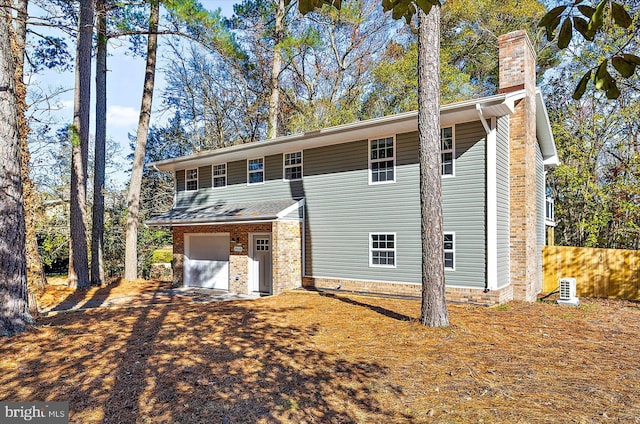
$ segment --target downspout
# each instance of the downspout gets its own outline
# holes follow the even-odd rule
[[[479,103],[475,105],[477,113],[486,133],[486,259],[487,261],[486,268],[485,293],[497,289],[497,149],[496,147],[497,143],[496,122],[495,118],[491,118],[491,122],[488,122],[483,113],[482,106]]]

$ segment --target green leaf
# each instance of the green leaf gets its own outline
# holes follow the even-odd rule
[[[606,95],[608,99],[617,99],[620,95],[621,93],[616,84],[615,79],[611,78],[610,85],[606,92]]]
[[[610,87],[613,80],[607,69],[607,60],[604,60],[599,66],[595,78],[595,85],[596,89],[603,90],[607,91]]]
[[[550,25],[546,27],[546,37],[548,41],[552,41],[555,37],[554,32],[561,20],[561,16],[559,16],[555,18],[555,19]]]
[[[602,26],[604,21],[604,10],[608,0],[602,0],[597,6],[589,22],[589,26],[588,28],[590,32],[595,32],[599,30]]]
[[[619,56],[614,56],[612,59],[612,64],[617,71],[625,78],[629,78],[634,74],[636,66],[634,63],[630,63],[626,61],[623,57]]]
[[[636,65],[640,65],[640,57],[637,56],[632,54],[623,54],[623,58],[628,62]]]
[[[584,19],[580,17],[575,16],[574,18],[573,16],[573,23],[574,27],[583,37],[589,41],[593,41],[594,38],[592,33],[588,31],[588,22]]]
[[[631,18],[625,9],[621,4],[615,2],[611,2],[611,12],[614,22],[619,26],[626,29],[633,23]]]
[[[569,44],[571,40],[572,36],[572,24],[570,18],[566,18],[563,23],[559,34],[558,41],[558,48],[562,49],[566,48]]]
[[[437,4],[437,1],[433,0],[414,0],[415,4],[421,9],[423,10],[425,14],[429,14],[432,7]]]
[[[590,69],[588,72],[584,74],[574,92],[573,96],[572,96],[574,100],[580,100],[580,99],[584,94],[586,90],[586,88],[592,73]]]
[[[547,31],[552,22],[566,9],[566,6],[559,6],[552,9],[543,16],[538,25],[538,27],[547,27]]]
[[[578,6],[579,11],[586,17],[590,19],[593,15],[596,10],[596,9],[590,6],[586,5],[582,5]]]

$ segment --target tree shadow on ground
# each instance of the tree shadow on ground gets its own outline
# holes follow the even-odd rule
[[[320,296],[338,300],[342,302],[348,303],[348,304],[366,308],[372,311],[393,319],[401,321],[416,321],[416,318],[407,315],[401,314],[385,308],[375,305],[368,304],[351,298],[341,296],[331,293],[325,292],[321,292]]]
[[[40,346],[43,354],[14,370],[2,399],[34,399],[70,401],[71,422],[133,423],[138,422],[231,423],[246,422],[359,422],[364,417],[375,417],[378,422],[397,421],[399,411],[388,411],[379,404],[372,392],[381,390],[394,396],[402,396],[401,389],[396,386],[370,382],[384,380],[389,368],[375,360],[351,361],[315,348],[311,337],[320,330],[315,326],[292,325],[282,318],[287,314],[302,307],[253,306],[252,301],[227,303],[160,305],[116,311],[108,310],[81,312],[43,319],[43,324],[53,330],[47,344]],[[76,340],[83,339],[81,352],[77,343],[65,343],[65,339]]]
[[[72,292],[63,300],[54,307],[49,310],[53,311],[64,311],[72,309],[89,308],[95,308],[112,303],[113,299],[109,300],[110,294],[125,282],[122,278],[119,278],[112,283],[95,288],[94,286],[86,290],[76,290]],[[157,292],[164,283],[157,281],[152,287],[153,293]]]

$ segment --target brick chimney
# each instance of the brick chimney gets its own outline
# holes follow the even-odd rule
[[[533,301],[541,290],[542,274],[538,251],[543,246],[538,246],[536,234],[537,223],[536,204],[536,119],[535,82],[536,56],[531,42],[525,31],[516,31],[498,37],[499,55],[499,93],[509,93],[524,90],[524,97],[515,103],[515,113],[510,116],[510,248],[511,282],[515,300]]]

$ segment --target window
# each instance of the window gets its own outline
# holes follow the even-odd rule
[[[370,266],[379,267],[391,267],[395,268],[396,264],[396,237],[395,233],[390,233],[388,234],[370,234]]]
[[[302,156],[302,152],[296,152],[294,153],[288,153],[284,154],[284,174],[283,178],[288,181],[293,180],[298,180],[302,179],[302,165],[303,161]]]
[[[185,184],[187,192],[188,191],[194,191],[198,190],[198,169],[196,168],[194,169],[188,169],[184,172],[186,172]]]
[[[455,233],[444,233],[444,269],[455,270]]]
[[[454,147],[454,134],[453,127],[447,127],[445,128],[441,128],[441,165],[442,163],[441,175],[446,176],[454,176],[454,156],[455,152]]]
[[[264,183],[264,158],[259,158],[257,159],[252,159],[248,160],[248,184],[255,184]]]
[[[385,137],[387,138],[374,139],[370,140],[369,168],[370,180],[369,179],[370,184],[395,182],[395,137]]]
[[[549,196],[547,196],[545,200],[545,216],[547,223],[551,223],[555,222],[554,209],[554,201],[553,197]]]
[[[225,187],[227,179],[226,178],[226,164],[213,165],[213,187],[216,188],[221,187]]]

